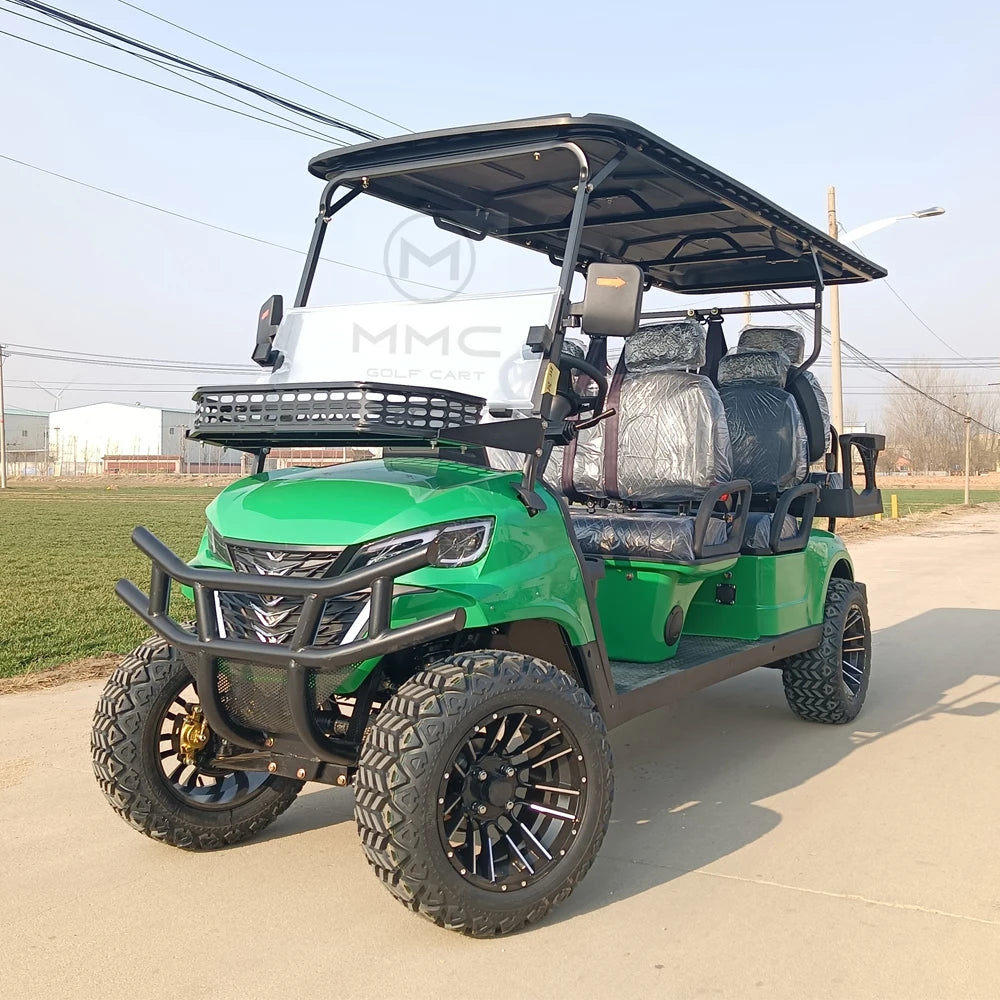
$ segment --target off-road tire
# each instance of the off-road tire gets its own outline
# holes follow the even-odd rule
[[[856,718],[862,708],[869,684],[871,661],[871,637],[865,588],[856,582],[835,578],[829,582],[825,605],[822,639],[816,648],[783,660],[782,677],[786,699],[792,711],[805,720],[833,724],[845,724]],[[864,662],[858,690],[853,692],[845,680],[843,653],[845,626],[853,609],[859,610],[864,629]]]
[[[95,712],[91,740],[92,760],[96,779],[112,808],[133,827],[151,838],[187,850],[212,850],[244,841],[261,831],[289,807],[304,783],[272,774],[253,795],[227,809],[208,809],[183,802],[170,790],[159,764],[157,746],[160,723],[173,698],[192,679],[180,653],[158,636],[141,644],[120,663],[107,682]]]
[[[613,792],[612,756],[604,723],[588,694],[567,675],[548,663],[517,653],[487,650],[452,657],[406,682],[378,714],[364,745],[356,778],[355,816],[365,856],[387,888],[407,907],[441,926],[481,938],[512,932],[545,916],[551,908],[565,900],[591,867],[608,828]],[[528,888],[502,894],[483,889],[463,879],[448,860],[438,834],[438,785],[469,724],[512,705],[535,706],[555,715],[572,730],[590,781],[578,833],[561,862]]]

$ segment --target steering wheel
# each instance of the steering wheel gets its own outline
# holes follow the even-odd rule
[[[558,393],[570,402],[576,414],[591,412],[598,414],[604,411],[608,390],[608,376],[596,366],[587,361],[572,354],[561,353],[558,366],[565,379],[561,378]],[[598,389],[597,395],[584,395],[576,391],[570,372],[574,370],[583,373],[593,380]]]

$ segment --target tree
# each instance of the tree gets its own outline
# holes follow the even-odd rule
[[[969,384],[953,373],[939,369],[916,366],[900,370],[900,375],[923,393],[900,386],[888,399],[881,414],[887,440],[885,466],[892,469],[900,457],[908,459],[914,472],[942,471],[953,474],[963,471],[965,464],[965,423],[962,415],[946,408],[942,403],[971,416],[971,472],[976,473],[996,470],[1000,459],[1000,435],[988,429],[997,428],[1000,423],[1000,394],[979,385]]]

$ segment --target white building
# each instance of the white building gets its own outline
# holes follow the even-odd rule
[[[193,425],[193,412],[119,403],[105,402],[64,409],[50,413],[48,421],[48,440],[57,474],[100,474],[106,471],[165,472],[195,471],[191,467],[240,465],[240,453],[186,439],[186,431]],[[209,471],[207,467],[196,471]]]

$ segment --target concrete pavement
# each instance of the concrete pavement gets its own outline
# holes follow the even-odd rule
[[[785,707],[778,676],[764,669],[727,682],[613,733],[618,786],[612,827],[593,871],[564,906],[536,929],[497,941],[469,941],[405,912],[370,875],[356,840],[350,791],[312,788],[258,841],[211,855],[192,855],[158,845],[129,830],[105,804],[91,775],[87,740],[98,684],[0,697],[0,997],[360,998],[537,997],[989,998],[1000,992],[1000,512],[936,520],[920,533],[867,540],[853,549],[859,577],[868,583],[875,637],[873,678],[865,711],[853,726],[826,727],[800,722]]]

